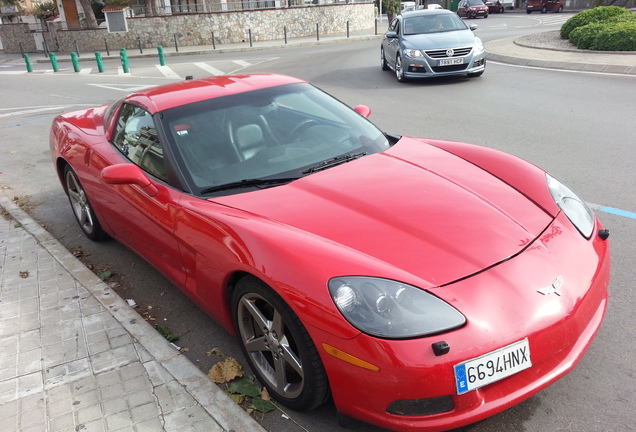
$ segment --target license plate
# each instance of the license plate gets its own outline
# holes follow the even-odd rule
[[[448,59],[438,60],[437,66],[445,66],[463,64],[465,59],[461,58],[450,58],[452,59]]]
[[[467,361],[454,366],[456,385],[458,394],[462,394],[497,381],[517,373],[532,366],[528,338],[495,351]]]

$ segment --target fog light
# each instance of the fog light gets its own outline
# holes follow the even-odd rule
[[[452,411],[454,408],[454,403],[451,396],[440,396],[442,397],[408,400],[396,400],[387,407],[387,412],[391,414],[407,416],[419,416],[437,414]]]

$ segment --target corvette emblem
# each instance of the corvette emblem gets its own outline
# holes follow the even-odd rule
[[[447,49],[446,52],[446,56],[448,57],[452,57],[454,54],[454,50],[452,49]]]
[[[557,278],[552,285],[538,290],[536,291],[544,295],[556,294],[557,296],[561,296],[561,292],[560,290],[563,284],[563,280],[562,276],[558,276]]]

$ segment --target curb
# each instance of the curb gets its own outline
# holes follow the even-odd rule
[[[260,425],[235,403],[202,372],[164,338],[114,291],[66,249],[50,234],[2,192],[0,196],[0,207],[7,211],[36,242],[44,249],[107,310],[156,361],[178,382],[224,431],[257,432],[265,431]]]

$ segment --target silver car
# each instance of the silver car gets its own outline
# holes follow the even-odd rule
[[[383,70],[394,70],[398,81],[403,82],[410,78],[422,78],[455,75],[465,75],[476,78],[484,73],[486,60],[483,42],[472,33],[478,27],[474,24],[469,27],[453,11],[433,9],[408,12],[399,15],[392,20],[387,31],[384,35],[381,46],[381,65]]]

